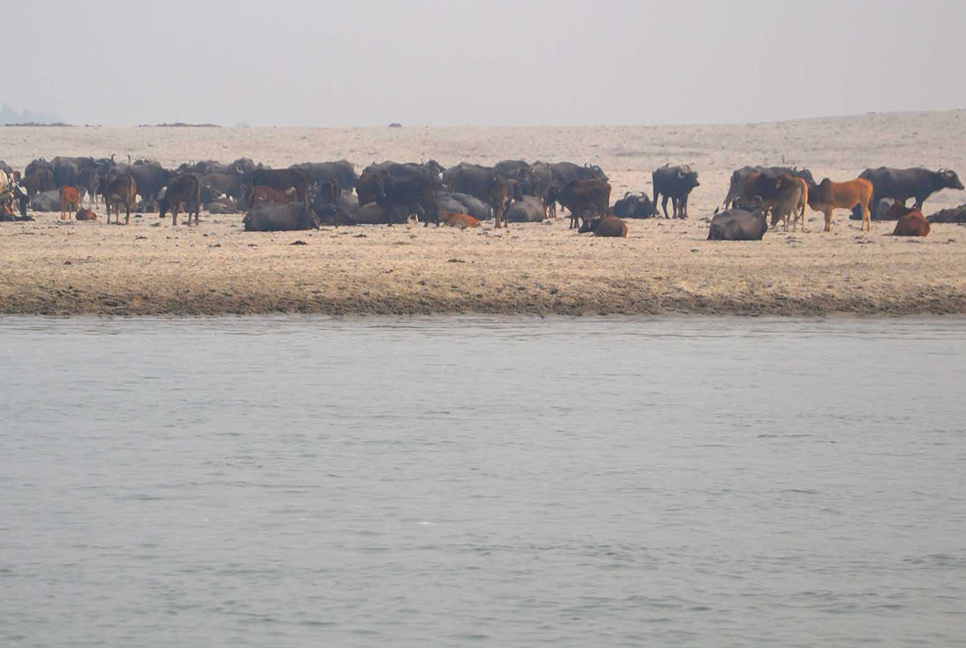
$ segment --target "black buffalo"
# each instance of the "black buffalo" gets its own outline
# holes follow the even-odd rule
[[[256,168],[252,176],[252,186],[265,186],[284,191],[291,189],[295,189],[299,201],[308,206],[312,200],[312,191],[314,183],[312,176],[308,171],[299,168],[281,169]]]
[[[933,171],[923,168],[898,169],[882,167],[875,169],[866,169],[859,177],[872,181],[873,191],[870,210],[875,210],[883,198],[891,198],[904,204],[909,198],[915,198],[914,207],[921,212],[924,201],[935,192],[947,188],[963,190],[964,186],[955,171],[948,169]],[[853,210],[851,218],[858,221],[862,218],[861,209],[858,205]]]
[[[290,231],[294,230],[319,229],[320,223],[318,216],[308,207],[300,201],[283,205],[272,203],[265,203],[248,212],[243,219],[244,231]]]
[[[340,161],[313,163],[307,162],[293,165],[289,168],[298,168],[309,172],[317,185],[335,181],[341,190],[354,189],[358,182],[358,176],[355,172],[353,164],[345,160]]]
[[[191,174],[178,175],[170,181],[166,187],[162,189],[158,198],[159,206],[159,215],[162,219],[169,210],[172,214],[172,225],[177,226],[177,218],[179,211],[182,207],[187,215],[187,224],[191,226],[191,215],[194,214],[194,222],[196,226],[199,222],[199,215],[201,207],[201,186],[197,177]]]
[[[714,215],[711,221],[707,240],[728,240],[732,241],[761,240],[768,228],[767,219],[763,210],[759,209],[753,212],[738,208],[733,208]]]
[[[698,173],[687,166],[674,166],[666,165],[652,172],[653,192],[652,205],[656,213],[658,197],[662,197],[661,206],[666,219],[668,218],[667,205],[668,200],[671,199],[674,218],[686,219],[688,215],[687,211],[688,199],[692,190],[700,184],[698,180]]]
[[[471,195],[457,192],[439,192],[437,195],[437,201],[439,208],[452,213],[458,213],[467,214],[481,221],[488,220],[494,217],[492,206],[482,200]]]
[[[650,218],[656,214],[656,209],[649,196],[643,193],[635,194],[628,192],[623,197],[615,202],[611,210],[613,214],[621,218]]]
[[[426,219],[425,224],[428,225],[429,219],[433,219],[436,225],[439,226],[439,212],[436,200],[437,192],[437,183],[434,179],[423,174],[394,177],[388,174],[377,176],[375,187],[377,204],[384,210],[393,214],[394,218],[390,218],[390,227],[395,219],[403,223],[411,214],[423,214]]]

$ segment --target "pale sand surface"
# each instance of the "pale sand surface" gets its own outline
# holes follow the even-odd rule
[[[928,239],[897,239],[890,236],[894,223],[875,223],[872,235],[861,233],[844,211],[837,214],[832,235],[822,233],[821,214],[809,213],[809,233],[769,232],[761,243],[706,242],[707,218],[725,195],[731,171],[747,163],[807,165],[817,178],[850,179],[870,165],[948,167],[966,175],[966,111],[920,114],[892,114],[739,126],[395,129],[236,129],[0,128],[0,157],[19,169],[36,156],[81,155],[154,158],[169,167],[190,160],[248,157],[273,165],[347,158],[360,168],[373,161],[435,159],[447,166],[463,160],[489,164],[504,158],[598,163],[611,177],[614,201],[627,190],[650,190],[650,171],[666,162],[689,163],[699,171],[702,185],[692,193],[690,221],[630,220],[628,239],[601,239],[568,231],[566,221],[514,226],[507,232],[440,228],[369,226],[286,233],[242,233],[240,215],[204,216],[200,228],[177,227],[148,213],[125,228],[97,223],[59,223],[59,214],[36,214],[36,223],[0,223],[0,313],[59,314],[210,314],[284,312],[345,313],[713,313],[802,315],[966,313],[966,230],[957,225],[934,225]],[[966,202],[966,193],[945,190],[927,201],[926,214]]]

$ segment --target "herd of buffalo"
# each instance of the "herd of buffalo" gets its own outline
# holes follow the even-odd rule
[[[601,236],[627,236],[626,218],[688,218],[688,197],[699,184],[698,173],[687,166],[664,165],[652,173],[652,194],[628,193],[611,205],[611,184],[600,166],[506,160],[491,167],[463,162],[446,169],[434,160],[423,163],[374,162],[358,175],[349,161],[296,164],[284,169],[272,169],[244,157],[228,164],[211,161],[183,164],[172,171],[149,159],[123,163],[111,158],[65,157],[32,160],[21,173],[0,160],[0,220],[29,220],[28,210],[61,212],[61,219],[96,220],[93,209],[102,199],[108,224],[124,212],[126,225],[132,212],[157,211],[162,218],[170,213],[175,226],[180,212],[197,225],[201,209],[214,213],[246,213],[243,220],[246,231],[272,231],[317,228],[322,225],[399,224],[414,216],[423,221],[463,228],[478,227],[483,220],[493,219],[497,229],[511,222],[537,222],[556,217],[558,205],[569,212],[571,228]],[[833,210],[846,209],[869,230],[872,219],[897,221],[895,235],[926,236],[931,222],[966,222],[966,206],[923,217],[923,202],[938,189],[964,189],[954,170],[869,168],[857,178],[840,183],[825,179],[818,184],[806,168],[747,166],[733,172],[724,205],[711,217],[709,240],[759,240],[770,227],[806,227],[806,207],[823,214],[825,231],[831,231]]]

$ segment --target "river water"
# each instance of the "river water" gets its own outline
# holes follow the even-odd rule
[[[230,320],[0,318],[0,646],[709,646],[966,646],[966,320],[546,319],[469,318],[340,320],[314,317],[235,318]]]

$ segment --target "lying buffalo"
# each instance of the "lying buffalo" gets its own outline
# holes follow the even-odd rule
[[[616,201],[611,210],[613,214],[621,218],[650,218],[656,214],[656,210],[649,196],[643,193],[635,194],[627,192],[624,197]]]
[[[628,228],[625,222],[616,216],[605,216],[607,217],[593,219],[585,222],[578,231],[578,233],[594,232],[595,236],[606,237],[627,237],[628,232]]]
[[[929,216],[926,220],[931,223],[966,223],[966,204],[955,208],[945,209]]]
[[[301,202],[296,202],[285,205],[267,203],[253,209],[246,214],[243,221],[245,231],[283,231],[317,229],[321,226],[318,216]]]
[[[542,222],[545,217],[543,202],[540,198],[525,195],[521,199],[513,201],[507,209],[505,217],[507,222]]]
[[[450,212],[467,214],[481,221],[493,218],[493,210],[491,206],[482,200],[468,194],[456,192],[451,193],[439,192],[437,195],[437,202],[440,208]]]
[[[768,227],[767,221],[764,211],[760,209],[753,212],[738,208],[734,208],[715,214],[712,219],[707,240],[729,240],[733,241],[746,240],[761,240]]]
[[[42,212],[56,212],[60,211],[60,195],[58,189],[46,191],[35,194],[30,200],[29,206],[31,210]]]

